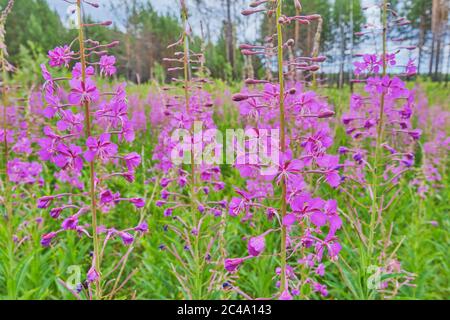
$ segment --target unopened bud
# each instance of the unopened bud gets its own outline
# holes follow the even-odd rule
[[[325,110],[320,111],[318,117],[318,118],[322,119],[325,118],[329,118],[335,115],[335,112],[331,110],[327,109],[323,109]]]
[[[248,16],[252,14],[260,12],[265,11],[265,9],[247,9],[242,11],[241,10],[241,14],[245,16]]]
[[[236,102],[240,102],[248,99],[249,97],[248,95],[244,94],[236,94],[232,96],[232,100]]]

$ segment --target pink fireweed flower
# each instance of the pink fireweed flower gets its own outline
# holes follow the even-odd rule
[[[265,247],[265,240],[264,236],[257,236],[259,237],[254,237],[249,240],[248,245],[248,251],[250,255],[255,257],[258,256],[264,251]]]
[[[236,258],[232,259],[225,259],[224,265],[225,263],[225,269],[229,272],[236,272],[239,267],[246,259],[247,258]]]
[[[405,72],[407,76],[413,76],[417,74],[417,68],[415,64],[415,60],[413,59],[409,59],[405,68]]]
[[[44,209],[49,207],[55,198],[54,196],[45,196],[38,199],[37,207],[41,209]]]
[[[82,68],[81,63],[77,62],[74,67],[72,71],[72,77],[75,79],[80,79],[82,76]],[[90,66],[87,66],[85,72],[87,77],[91,77],[91,76],[95,75],[95,71],[94,67]]]
[[[339,156],[338,156],[325,155],[321,157],[316,159],[317,164],[321,167],[322,170],[324,170],[325,178],[326,182],[332,187],[336,187],[340,185],[341,179],[339,175],[338,169],[339,167]]]
[[[140,155],[135,152],[133,152],[123,157],[126,163],[126,165],[129,171],[133,172],[135,168],[139,166],[141,162],[141,158]]]
[[[69,147],[62,143],[59,143],[56,148],[56,154],[53,158],[54,163],[59,167],[66,170],[66,169],[73,170],[76,172],[80,172],[83,167],[83,161],[81,156],[82,154],[82,148],[78,146],[71,144]]]
[[[84,123],[83,125],[84,117],[82,114],[75,114],[70,110],[61,110],[60,113],[62,119],[57,122],[57,127],[59,131],[68,131],[72,134],[79,134],[83,131]]]
[[[237,189],[236,188],[236,192],[242,196],[242,198],[233,197],[229,205],[229,214],[232,216],[236,216],[243,212],[247,214],[250,207],[252,203],[252,198],[254,198],[254,196],[250,193]]]
[[[24,162],[17,158],[14,159],[8,162],[7,167],[7,173],[10,181],[19,184],[33,184],[41,179],[42,165],[36,162]]]
[[[65,219],[62,224],[61,226],[63,230],[75,230],[78,225],[78,214],[76,214]]]
[[[51,243],[51,242],[57,235],[57,233],[55,232],[50,232],[50,233],[43,235],[40,242],[43,247],[49,247]]]
[[[70,50],[69,46],[65,45],[64,47],[56,47],[55,49],[51,50],[48,52],[48,56],[50,60],[49,63],[51,67],[58,67],[63,66],[68,67],[69,64],[74,54],[74,52]]]
[[[313,291],[316,292],[320,293],[323,297],[326,297],[328,294],[327,286],[325,285],[323,285],[317,282],[314,282],[313,285]]]
[[[141,198],[132,198],[127,200],[132,203],[132,204],[136,206],[136,208],[143,208],[145,205],[145,201]]]
[[[97,281],[99,277],[99,274],[97,270],[92,266],[89,270],[87,274],[87,281],[91,283]]]
[[[109,203],[120,201],[120,193],[114,193],[109,190],[105,190],[100,193],[100,204],[111,204]]]
[[[117,70],[115,66],[114,65],[116,62],[116,58],[113,56],[112,56],[105,55],[101,56],[99,64],[100,64],[100,74],[108,76],[111,76],[115,74]]]
[[[89,78],[87,78],[85,82],[81,80],[73,78],[70,82],[71,92],[68,97],[68,102],[74,105],[78,105],[82,104],[86,102],[94,102],[98,101],[100,95],[98,90],[94,81]]]
[[[86,140],[86,145],[89,149],[84,154],[86,161],[91,162],[96,158],[97,158],[105,162],[116,155],[118,150],[118,146],[110,141],[110,134],[103,133],[99,138],[92,137],[88,137],[87,142]]]
[[[286,290],[284,290],[281,294],[279,298],[281,300],[293,300],[293,298],[291,294],[287,288]]]
[[[124,245],[129,246],[127,245],[131,245],[134,242],[134,238],[130,233],[126,232],[119,232],[118,235],[122,240]]]
[[[138,232],[145,233],[147,233],[149,229],[148,228],[148,224],[146,222],[142,222],[142,223],[135,227],[134,230]]]
[[[378,74],[383,64],[382,59],[379,59],[377,55],[375,54],[367,54],[363,55],[363,62],[354,62],[355,70],[355,74],[358,75],[362,74],[364,72],[376,74]]]

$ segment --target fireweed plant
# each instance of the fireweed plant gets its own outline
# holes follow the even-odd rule
[[[416,87],[417,97],[417,101],[415,111],[418,125],[423,131],[424,141],[421,145],[421,164],[417,171],[417,175],[413,181],[413,185],[415,186],[420,197],[424,199],[430,194],[432,190],[437,190],[442,188],[443,179],[445,178],[448,161],[448,153],[450,149],[450,139],[448,132],[450,117],[450,113],[439,106],[435,105],[430,108],[428,100],[419,87]]]
[[[43,219],[35,209],[35,204],[27,200],[36,198],[36,194],[44,187],[43,170],[42,164],[37,161],[35,153],[38,139],[37,130],[40,126],[36,126],[38,115],[29,112],[29,100],[23,97],[25,88],[9,83],[8,88],[8,106],[6,110],[6,115],[8,154],[6,180],[2,181],[2,207],[8,207],[8,200],[10,208],[10,216],[4,215],[5,219],[0,228],[1,235],[0,240],[0,259],[8,262],[1,265],[0,274],[4,276],[8,298],[15,299],[19,293],[26,289],[23,280],[20,280],[19,275],[26,270],[30,271],[30,260],[39,261],[39,242],[43,227]],[[28,283],[33,282],[35,288],[39,283],[31,274]]]
[[[23,280],[20,275],[29,267],[30,257],[28,249],[32,247],[33,239],[38,238],[37,232],[42,226],[42,217],[33,217],[33,210],[25,199],[34,197],[34,192],[44,184],[41,176],[42,166],[35,161],[31,161],[33,150],[33,144],[35,137],[32,132],[30,126],[34,119],[27,111],[28,101],[24,97],[27,89],[13,83],[10,78],[10,74],[17,70],[7,60],[8,54],[5,42],[5,26],[6,20],[14,5],[14,1],[8,1],[7,5],[2,12],[0,18],[0,54],[2,105],[0,111],[2,126],[0,133],[0,139],[2,147],[0,198],[2,222],[0,226],[0,260],[4,263],[0,264],[0,278],[4,279],[0,288],[6,292],[8,299],[16,299],[24,289]]]
[[[115,179],[124,179],[131,184],[135,178],[135,170],[140,164],[141,158],[136,152],[120,155],[117,143],[131,143],[134,139],[134,132],[127,115],[127,100],[124,83],[111,92],[100,92],[95,81],[95,74],[109,78],[116,73],[115,57],[107,54],[107,50],[118,45],[117,41],[105,45],[91,39],[85,39],[84,29],[93,26],[109,26],[110,22],[87,24],[83,22],[82,3],[98,8],[98,4],[79,0],[75,2],[78,21],[78,36],[68,45],[56,47],[48,53],[50,68],[71,68],[71,77],[54,78],[48,70],[46,65],[41,65],[45,83],[43,87],[45,100],[47,104],[44,114],[49,120],[48,124],[43,130],[45,136],[38,141],[41,147],[39,153],[41,160],[54,164],[59,170],[55,176],[60,182],[55,188],[56,194],[41,197],[36,205],[41,209],[50,209],[49,213],[52,218],[61,222],[59,229],[43,235],[41,241],[42,246],[49,247],[66,232],[76,232],[81,239],[86,238],[91,240],[93,247],[91,263],[87,271],[86,280],[75,288],[66,287],[78,298],[101,299],[113,298],[133,274],[128,275],[122,283],[118,283],[123,271],[123,266],[127,259],[129,251],[111,268],[102,267],[102,261],[105,257],[107,244],[113,241],[119,241],[129,248],[133,246],[136,238],[148,231],[147,223],[141,221],[135,226],[120,229],[102,224],[101,214],[112,215],[116,206],[123,202],[129,202],[137,208],[145,207],[144,199],[138,198],[125,198],[121,194],[110,189]],[[110,282],[108,277],[118,270],[120,274]],[[62,85],[66,81],[71,91],[66,94]],[[83,176],[89,178],[86,186],[83,180]]]
[[[400,77],[409,77],[415,75],[417,70],[414,64],[414,60],[410,58],[405,66],[398,65],[398,56],[403,51],[410,52],[417,47],[401,45],[403,39],[396,37],[395,28],[408,25],[409,21],[401,17],[393,10],[386,0],[378,4],[364,9],[380,10],[380,25],[365,25],[363,30],[355,35],[381,37],[382,53],[356,54],[358,61],[354,62],[356,78],[354,82],[363,85],[363,94],[356,93],[351,96],[350,111],[342,116],[342,121],[348,134],[352,139],[351,145],[340,147],[339,152],[345,158],[344,169],[344,183],[340,189],[349,198],[346,218],[358,235],[360,245],[358,246],[361,263],[357,281],[350,281],[351,273],[344,267],[343,276],[352,284],[352,294],[363,299],[373,299],[381,296],[386,298],[395,296],[402,285],[410,285],[413,275],[403,270],[400,262],[396,258],[396,252],[401,243],[394,243],[392,238],[393,224],[389,218],[389,210],[401,195],[400,181],[414,168],[416,143],[421,136],[421,129],[414,129],[412,118],[415,107],[415,91],[408,89]],[[396,72],[396,76],[389,76],[388,71]]]
[[[172,78],[172,82],[179,86],[162,88],[167,92],[172,89],[173,94],[165,94],[163,98],[164,106],[163,119],[158,143],[155,148],[153,159],[157,161],[156,168],[164,173],[160,181],[162,191],[156,205],[164,208],[164,230],[168,234],[175,234],[179,242],[168,236],[167,242],[161,243],[160,249],[170,253],[175,259],[170,264],[170,268],[180,284],[182,296],[189,299],[219,298],[225,273],[221,267],[221,260],[223,256],[223,235],[226,201],[220,199],[220,192],[224,187],[219,166],[203,157],[203,151],[215,141],[216,127],[213,120],[213,105],[211,97],[202,87],[207,81],[203,52],[195,52],[189,48],[193,41],[192,31],[188,19],[188,10],[184,1],[180,1],[183,31],[178,41],[170,45],[169,48],[180,48],[172,58],[165,58],[165,62],[172,64],[168,71],[182,74],[181,78]],[[172,137],[183,131],[181,143]],[[177,161],[183,159],[187,161]]]
[[[11,203],[11,189],[8,172],[8,168],[10,153],[10,145],[13,141],[13,131],[9,128],[8,113],[12,112],[13,108],[8,105],[10,104],[9,95],[11,89],[8,85],[8,73],[14,70],[14,67],[7,61],[8,53],[5,41],[5,26],[7,18],[13,7],[15,1],[8,1],[7,7],[1,12],[0,21],[0,53],[1,75],[2,106],[1,115],[2,128],[0,135],[2,146],[2,165],[1,169],[3,197],[2,198],[2,204],[5,211],[3,215],[10,231],[11,231],[11,223],[13,216],[13,209]]]
[[[304,56],[285,60],[286,48],[293,46],[294,40],[283,40],[283,29],[295,23],[306,26],[321,19],[317,14],[287,17],[283,13],[283,0],[271,1],[258,1],[250,4],[250,8],[242,11],[245,16],[260,12],[275,17],[276,33],[267,37],[264,46],[244,44],[240,46],[243,55],[258,55],[277,58],[278,83],[266,80],[246,79],[247,88],[232,97],[238,103],[240,112],[247,122],[247,128],[254,133],[246,142],[244,157],[248,161],[236,163],[236,167],[247,181],[246,190],[236,189],[237,194],[229,204],[229,214],[248,222],[257,229],[257,217],[262,213],[264,217],[273,223],[274,227],[246,237],[248,252],[241,257],[225,259],[225,269],[231,273],[236,273],[240,267],[256,259],[275,259],[279,265],[273,272],[275,281],[273,298],[290,300],[296,297],[306,299],[315,293],[326,298],[328,291],[323,279],[327,259],[337,260],[341,247],[336,234],[341,227],[336,200],[323,199],[317,195],[319,186],[324,183],[334,188],[338,187],[341,181],[339,173],[339,157],[326,152],[333,142],[328,120],[335,112],[315,91],[306,91],[307,80],[303,84],[285,81],[292,77],[292,71],[301,72],[304,79],[314,79],[312,74],[320,69],[318,64],[326,58],[318,55],[314,57]],[[269,139],[266,151],[275,162],[268,161],[251,146],[254,138]],[[266,239],[269,235],[279,237],[279,250],[273,253],[266,253]],[[269,137],[259,137],[263,129],[279,129],[279,144],[272,130]],[[230,284],[233,290],[247,298],[253,298],[240,288],[237,280]],[[300,1],[294,1],[297,9],[301,9]],[[274,172],[263,170],[275,165]],[[261,83],[263,88],[257,89]]]

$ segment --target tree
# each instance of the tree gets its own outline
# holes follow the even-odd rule
[[[16,0],[12,11],[6,24],[6,42],[11,58],[11,62],[16,65],[19,61],[19,54],[21,50],[21,46],[25,46],[28,50],[47,50],[68,39],[68,34],[61,21],[59,16],[56,12],[52,11],[45,0]],[[0,0],[0,5],[3,9],[8,0]],[[32,43],[34,47],[32,48],[28,45]]]
[[[420,73],[423,65],[424,59],[424,53],[426,53],[426,45],[431,32],[432,10],[432,0],[416,0],[408,2],[402,7],[400,9],[401,14],[406,15],[407,19],[411,22],[411,26],[412,32],[406,34],[406,39],[418,39],[417,45],[419,50],[418,63],[418,72]],[[433,66],[433,62],[434,61],[430,60],[430,67],[429,71],[430,75]],[[431,47],[434,47],[433,40]],[[432,56],[431,52],[427,52]],[[410,35],[408,38],[408,34]]]
[[[351,74],[351,67],[346,70],[345,65],[352,66],[352,57],[354,48],[362,39],[354,36],[354,33],[359,32],[362,26],[365,21],[365,17],[363,13],[360,0],[335,0],[332,12],[332,27],[331,27],[335,46],[337,47],[339,53],[338,57],[330,57],[334,60],[337,60],[339,64],[339,70],[338,85],[341,89],[345,80],[345,72],[347,71]]]

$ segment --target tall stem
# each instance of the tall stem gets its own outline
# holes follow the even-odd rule
[[[186,33],[189,27],[188,22],[188,13],[187,8],[183,2],[182,10],[183,32],[183,47],[184,55],[183,59],[184,79],[184,86],[185,110],[187,115],[191,115],[190,104],[190,81],[191,77],[190,60],[189,35]],[[195,236],[192,249],[194,261],[193,271],[194,277],[194,299],[203,299],[203,284],[202,275],[204,270],[200,247],[200,234],[201,230],[197,230],[198,233]],[[193,222],[193,227],[197,229],[198,222],[200,218],[198,216],[198,211],[196,207],[196,176],[195,157],[194,150],[195,152],[194,142],[195,130],[194,126],[191,131],[191,151],[190,155],[191,169],[191,206]]]
[[[190,86],[190,66],[189,38],[187,34],[188,23],[187,20],[187,9],[182,7],[182,15],[184,31],[183,36],[183,41],[184,57],[183,61],[184,77],[184,88],[185,102],[186,114],[190,114],[190,101],[189,103],[190,96],[189,92]],[[191,141],[191,196],[194,200],[195,192],[195,161],[194,152],[193,141]],[[192,139],[193,139],[195,132],[192,132]]]
[[[284,86],[283,63],[283,43],[282,24],[279,22],[282,15],[282,0],[278,0],[276,12],[278,49],[278,67],[279,89],[279,99],[280,121],[280,133],[281,153],[284,154],[286,150],[285,141],[285,118],[284,95]],[[287,288],[286,279],[286,244],[287,232],[286,228],[283,224],[281,227],[281,277],[280,288],[282,293]],[[282,192],[281,199],[281,222],[286,215],[287,208],[286,199],[286,184],[284,178],[281,181],[281,188]]]
[[[101,298],[102,295],[100,282],[101,278],[100,263],[101,265],[100,256],[100,246],[97,231],[96,191],[95,188],[95,162],[94,160],[89,163],[90,173],[90,191],[89,189],[91,203],[93,244],[94,248],[94,257],[93,255],[94,266],[99,275],[96,285],[96,294],[97,298]],[[79,40],[81,63],[81,72],[83,85],[86,81],[86,61],[84,41],[84,35],[82,14],[81,7],[81,0],[77,0],[77,10],[79,34],[78,36]],[[84,101],[85,121],[85,132],[87,137],[91,136],[90,104],[88,101]]]
[[[374,250],[374,241],[376,225],[376,221],[380,207],[378,203],[378,192],[379,164],[380,160],[381,146],[383,139],[384,123],[385,95],[384,90],[380,97],[380,105],[379,118],[377,130],[376,144],[373,171],[373,179],[372,188],[373,196],[371,210],[368,250],[368,256],[370,261],[372,261],[372,257]],[[382,77],[385,77],[387,73],[387,63],[386,59],[387,49],[387,0],[383,0],[382,17],[383,30],[382,35],[382,54],[383,68]]]

